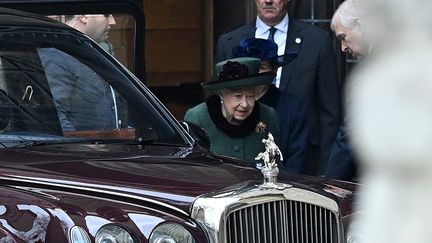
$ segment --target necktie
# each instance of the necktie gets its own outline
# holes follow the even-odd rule
[[[268,40],[271,41],[275,43],[274,36],[277,29],[273,26],[269,29],[269,33]],[[276,79],[278,78],[276,76],[271,83],[276,85],[277,81]],[[277,85],[276,87],[278,87]]]
[[[269,30],[270,34],[269,32],[268,40],[273,41],[271,42],[275,42],[274,40],[274,36],[277,29],[276,28],[272,26]]]

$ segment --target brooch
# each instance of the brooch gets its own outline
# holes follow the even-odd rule
[[[266,132],[267,128],[267,124],[264,124],[266,123],[260,121],[260,123],[259,121],[255,129],[256,134],[257,133],[262,133]]]

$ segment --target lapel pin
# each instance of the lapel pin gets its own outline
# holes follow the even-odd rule
[[[296,38],[295,41],[298,45],[299,44],[301,43],[301,39],[300,38]]]

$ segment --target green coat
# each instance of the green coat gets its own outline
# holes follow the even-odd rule
[[[268,132],[272,133],[277,144],[279,140],[279,129],[277,123],[276,114],[273,108],[267,106],[258,102],[255,104],[259,106],[260,112],[259,121],[266,125],[265,131],[258,132],[256,131],[243,138],[236,138],[230,137],[217,127],[211,118],[210,118],[206,103],[202,103],[188,110],[185,115],[184,120],[201,126],[208,134],[210,141],[210,151],[222,155],[243,159],[252,163],[259,162],[254,159],[259,153],[265,151],[265,147],[261,140],[267,137]]]

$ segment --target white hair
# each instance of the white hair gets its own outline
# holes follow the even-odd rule
[[[239,91],[252,91],[255,93],[256,99],[258,99],[264,95],[264,94],[268,89],[269,85],[255,85],[253,86],[247,86],[232,88],[225,88],[219,91],[219,93],[220,95],[227,94]]]
[[[334,14],[331,23],[331,27],[333,31],[334,29],[335,21],[339,20],[342,26],[346,28],[353,29],[358,23],[357,21],[362,15],[363,0],[346,0],[338,7]]]

